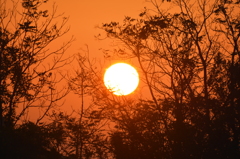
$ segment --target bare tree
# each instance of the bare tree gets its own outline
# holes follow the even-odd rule
[[[224,60],[235,64],[234,71],[238,70],[239,60],[236,58],[239,54],[239,12],[239,1],[224,1],[218,0],[214,1],[200,0],[193,1],[181,0],[172,1],[173,10],[167,10],[159,4],[163,2],[153,0],[153,4],[156,10],[146,10],[141,13],[139,20],[127,16],[122,23],[114,22],[104,24],[100,27],[106,32],[107,37],[115,40],[117,44],[123,47],[114,53],[119,55],[117,56],[132,58],[138,61],[139,66],[143,80],[148,88],[151,96],[151,104],[154,103],[155,110],[157,110],[160,118],[159,127],[163,128],[161,133],[167,136],[164,144],[169,146],[168,155],[173,158],[180,156],[187,158],[190,156],[201,156],[208,159],[211,155],[216,156],[226,155],[231,157],[231,154],[223,154],[222,150],[224,146],[220,147],[217,143],[221,141],[234,147],[236,156],[240,154],[237,149],[239,142],[239,128],[230,126],[233,123],[238,123],[239,119],[235,116],[231,122],[221,122],[226,116],[223,110],[230,108],[222,108],[226,105],[232,109],[236,110],[234,114],[238,114],[238,110],[236,107],[238,98],[234,97],[235,101],[230,106],[227,101],[216,97],[220,92],[216,90],[216,84],[225,83],[224,80],[233,81],[228,77],[228,66],[223,64]],[[216,73],[215,75],[220,80],[213,85],[209,82],[213,80],[213,71],[216,66],[224,67],[226,78],[221,79]],[[231,93],[226,92],[238,92],[239,88],[236,83],[238,78],[234,75],[235,83],[231,88],[222,89],[230,99]],[[221,139],[218,135],[216,129],[223,131],[225,136],[230,136],[233,131],[234,140]],[[222,63],[216,59],[220,56],[223,58]],[[228,125],[233,128],[224,128],[224,124]],[[189,145],[199,145],[194,148]]]
[[[49,110],[55,106],[57,101],[61,99],[67,94],[68,90],[65,88],[60,89],[56,87],[61,80],[60,76],[56,74],[58,69],[66,65],[69,59],[63,56],[66,50],[70,45],[72,39],[65,43],[56,50],[50,49],[51,43],[61,37],[68,32],[69,28],[65,27],[68,20],[69,19],[61,14],[57,15],[57,8],[54,4],[51,11],[42,9],[41,6],[48,2],[45,0],[24,0],[20,3],[12,1],[0,0],[0,72],[0,109],[1,127],[4,121],[6,124],[15,125],[20,118],[28,112],[29,108],[35,107],[39,108],[43,111],[42,115],[38,118],[37,123],[46,115]]]
[[[89,49],[87,45],[85,50],[83,48],[81,52],[76,54],[77,69],[73,69],[73,72],[69,72],[67,80],[68,80],[70,89],[74,92],[73,93],[79,96],[79,107],[72,110],[77,114],[72,120],[66,120],[67,129],[68,137],[70,138],[68,146],[72,155],[79,159],[84,158],[92,158],[96,157],[101,158],[107,158],[109,154],[108,149],[108,145],[106,141],[106,125],[107,121],[99,118],[97,111],[98,107],[96,106],[102,105],[98,102],[106,101],[108,92],[103,84],[102,77],[102,71],[97,59],[90,59],[89,54]]]

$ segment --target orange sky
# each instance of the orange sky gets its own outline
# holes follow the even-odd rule
[[[109,67],[110,63],[116,62],[116,60],[108,62],[104,61],[103,54],[100,48],[107,49],[111,49],[111,40],[106,40],[100,41],[93,37],[99,34],[104,32],[96,27],[104,23],[108,23],[112,21],[122,22],[125,16],[129,16],[134,18],[138,18],[140,13],[143,11],[145,6],[149,9],[154,8],[152,4],[146,0],[67,0],[49,0],[49,3],[42,5],[43,9],[48,9],[51,13],[54,2],[57,7],[57,14],[64,13],[63,17],[69,17],[69,22],[65,25],[70,27],[70,31],[65,35],[59,39],[55,40],[50,47],[52,50],[59,48],[64,42],[68,42],[73,35],[75,40],[71,45],[71,46],[66,52],[66,56],[75,54],[81,52],[81,49],[85,49],[87,44],[89,49],[90,58],[96,58],[100,60],[104,63],[105,67]],[[74,109],[79,108],[81,98],[71,93],[65,98],[65,104],[61,108],[62,111]],[[64,71],[68,73],[74,69],[78,69],[78,65],[74,63],[72,65],[64,68]],[[135,95],[140,96],[142,95],[139,93],[142,89],[146,90],[141,85],[141,80],[139,85],[140,85],[137,89]],[[36,109],[29,113],[30,118],[37,118]],[[11,6],[11,1],[7,1],[7,5]],[[57,88],[64,86],[64,84],[60,84]],[[19,7],[21,4],[21,0],[17,2],[19,2]],[[146,96],[146,92],[144,92],[144,96]],[[125,60],[120,62],[126,62]]]
[[[69,17],[69,20],[66,26],[70,26],[70,31],[63,37],[58,40],[54,41],[51,47],[58,49],[64,42],[67,42],[73,35],[75,40],[65,54],[70,55],[80,52],[81,49],[88,45],[90,56],[90,58],[97,58],[104,61],[103,57],[103,53],[99,50],[100,48],[109,49],[111,44],[109,40],[99,41],[94,36],[102,32],[101,30],[96,28],[96,26],[101,26],[102,23],[107,23],[113,21],[122,22],[125,16],[129,16],[134,18],[138,17],[139,13],[144,10],[144,7],[151,8],[152,6],[151,2],[146,2],[146,0],[67,0],[50,0],[44,7],[51,11],[54,2],[57,7],[57,14],[64,13],[64,16]],[[72,93],[65,98],[65,104],[60,108],[64,111],[69,109],[69,107],[78,108],[81,100],[78,96],[74,95]],[[36,113],[29,113],[31,119],[37,117],[36,110],[32,110]],[[7,5],[11,6],[11,2],[7,0]],[[68,71],[67,68],[65,68],[65,71]],[[74,63],[72,67],[75,67]],[[19,2],[21,5],[21,0]]]
[[[70,27],[70,31],[62,37],[54,41],[50,46],[50,50],[55,50],[62,46],[63,42],[68,42],[71,38],[73,36],[75,40],[65,54],[66,57],[83,51],[80,49],[86,49],[86,45],[88,46],[89,50],[90,59],[95,58],[103,63],[104,63],[104,69],[105,69],[115,62],[128,62],[131,64],[135,63],[132,61],[119,61],[119,59],[111,59],[107,62],[103,57],[105,56],[99,48],[107,49],[111,50],[111,40],[97,40],[94,36],[104,32],[96,27],[104,23],[110,23],[111,21],[122,22],[126,15],[135,18],[139,18],[139,14],[143,11],[145,6],[149,9],[154,8],[151,2],[147,2],[148,0],[67,0],[49,0],[48,3],[43,5],[41,9],[45,10],[49,10],[51,15],[53,4],[57,5],[57,14],[64,13],[63,17],[69,17],[69,22],[65,25]],[[66,97],[64,98],[65,102],[61,109],[63,111],[79,108],[80,103],[81,99],[78,95],[74,95],[71,93]],[[145,91],[146,87],[144,87],[140,80],[139,86],[133,95],[128,96],[135,96],[139,97],[144,88],[144,97],[146,97],[147,91]],[[75,69],[80,69],[75,60],[71,65],[62,69],[68,74]],[[35,118],[42,113],[35,109],[29,113],[30,119]],[[67,86],[67,83],[61,83],[57,86],[58,90],[59,88]],[[21,11],[21,0],[12,0],[19,3],[19,11]],[[11,8],[12,1],[7,1],[7,6]],[[141,79],[141,75],[139,71],[139,75]],[[103,76],[104,72],[103,73],[99,76]],[[60,19],[54,19],[57,21]],[[39,112],[36,115],[36,111]]]
[[[67,52],[68,54],[75,53],[79,52],[81,48],[83,48],[88,45],[90,52],[90,56],[93,58],[98,58],[101,60],[103,57],[103,53],[98,49],[102,48],[109,49],[110,45],[110,41],[105,40],[101,41],[96,40],[94,36],[100,34],[101,30],[96,28],[96,26],[109,22],[113,21],[117,21],[122,22],[125,16],[138,17],[139,13],[143,10],[145,6],[150,6],[152,5],[144,0],[100,0],[102,1],[94,0],[72,0],[68,1],[64,0],[59,0],[55,2],[58,7],[58,13],[64,12],[65,16],[69,16],[69,20],[68,24],[71,28],[69,32],[65,37],[66,39],[71,37],[73,35],[76,39],[73,43],[71,47]],[[78,107],[78,102],[80,103],[81,99],[71,94],[66,99],[65,106],[63,106],[63,110],[64,109],[71,106],[74,108]]]
[[[109,49],[111,44],[109,40],[100,41],[96,40],[94,36],[100,34],[101,30],[96,28],[96,26],[113,21],[122,22],[125,16],[129,16],[137,18],[140,12],[143,11],[145,6],[150,6],[152,5],[144,0],[80,0],[49,0],[48,4],[46,5],[46,9],[49,9],[51,11],[53,3],[55,3],[57,7],[57,14],[64,12],[64,16],[69,17],[69,20],[66,26],[70,26],[70,31],[63,37],[58,40],[54,41],[51,47],[56,48],[60,47],[64,41],[68,41],[74,35],[75,40],[67,51],[66,56],[80,52],[82,48],[85,48],[87,44],[89,48],[90,58],[97,58],[104,61],[103,57],[103,53],[99,50],[100,48]],[[65,103],[60,109],[64,111],[70,112],[72,108],[79,110],[81,101],[81,99],[78,95],[74,95],[71,93],[64,99]],[[30,111],[28,117],[33,120],[35,120],[40,112],[35,109]],[[64,68],[65,71],[71,72],[72,66],[74,69],[78,69],[78,65],[73,63],[70,67]],[[85,102],[86,106],[89,104]]]
[[[64,0],[57,0],[56,3],[59,12],[65,12],[65,15],[70,17],[69,24],[71,28],[70,33],[69,31],[68,36],[74,35],[76,39],[71,48],[72,51],[75,52],[86,44],[88,45],[93,56],[98,56],[102,53],[98,49],[102,47],[107,47],[102,45],[105,42],[99,42],[93,37],[102,31],[96,28],[97,25],[101,25],[103,23],[114,21],[123,21],[124,16],[128,16],[137,17],[139,13],[143,10],[144,6],[149,5],[145,0],[68,0],[70,1]]]

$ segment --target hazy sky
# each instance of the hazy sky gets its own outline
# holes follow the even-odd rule
[[[43,9],[47,9],[51,11],[53,3],[55,3],[57,7],[57,14],[64,13],[64,16],[69,17],[69,20],[66,26],[70,26],[70,31],[60,39],[53,42],[54,43],[50,46],[54,49],[56,46],[56,49],[60,47],[64,41],[68,41],[74,35],[75,40],[65,54],[69,55],[74,54],[80,52],[80,49],[86,47],[84,46],[88,44],[90,56],[93,58],[95,57],[103,60],[103,53],[98,49],[102,48],[107,49],[111,49],[109,41],[102,41],[96,40],[94,36],[100,34],[101,30],[96,28],[97,25],[101,26],[102,23],[107,23],[113,21],[122,22],[125,16],[137,18],[140,12],[144,10],[144,7],[148,6],[148,8],[152,6],[150,3],[145,0],[49,0],[49,2],[45,5]],[[60,108],[64,111],[69,109],[69,107],[78,108],[81,100],[78,96],[71,93],[65,99],[65,104]],[[30,118],[33,119],[39,115],[35,115],[36,110],[32,110],[34,112],[30,111]],[[7,5],[12,6],[10,1],[7,1]],[[21,0],[17,2],[21,3]],[[78,68],[77,64],[75,68]],[[73,63],[74,67],[76,65]]]
[[[122,22],[125,16],[138,17],[139,13],[144,10],[145,5],[151,6],[150,3],[143,0],[68,0],[70,1],[64,0],[57,0],[56,4],[58,7],[58,12],[64,12],[65,16],[69,16],[69,20],[68,24],[71,28],[70,32],[65,36],[70,38],[73,34],[76,40],[73,43],[71,47],[68,51],[68,53],[77,53],[80,49],[85,47],[85,45],[88,45],[90,52],[91,57],[96,57],[101,59],[104,56],[98,48],[102,48],[109,49],[110,45],[109,41],[99,41],[94,38],[94,36],[100,34],[101,30],[96,28],[96,26],[105,23],[113,21],[117,21]],[[78,104],[75,102],[82,100],[77,97],[72,95],[69,95],[66,100],[67,107],[72,106],[75,108]]]
[[[75,51],[86,44],[90,47],[90,53],[93,54],[99,55],[98,49],[101,47],[105,47],[106,43],[97,41],[93,36],[98,34],[102,31],[96,28],[97,25],[101,25],[103,23],[114,21],[122,21],[125,16],[137,17],[139,13],[143,10],[144,6],[151,5],[144,0],[67,0],[57,0],[56,3],[58,7],[59,12],[65,12],[65,15],[70,17],[69,24],[71,28],[70,33],[69,31],[68,36],[74,35],[76,39],[71,48],[72,51],[76,50]]]
[[[70,27],[70,31],[63,37],[58,40],[53,41],[53,43],[49,48],[57,49],[62,46],[63,43],[68,41],[73,35],[75,40],[71,45],[71,46],[66,52],[66,56],[75,54],[81,51],[82,47],[84,49],[86,45],[88,45],[90,57],[93,58],[97,58],[104,61],[103,57],[103,53],[99,49],[101,48],[106,49],[110,49],[111,44],[110,40],[100,41],[93,37],[104,31],[96,28],[98,26],[102,26],[100,24],[112,22],[110,21],[122,22],[125,16],[129,16],[134,18],[138,18],[140,13],[144,10],[144,7],[150,8],[154,8],[152,4],[146,0],[49,0],[49,2],[43,6],[43,10],[48,10],[51,12],[54,2],[57,7],[57,14],[64,13],[64,17],[69,17],[69,21],[66,25]],[[70,106],[75,109],[79,107],[79,103],[81,102],[81,98],[71,93],[65,98],[65,104],[61,108],[63,111],[68,110]],[[66,72],[70,72],[74,69],[78,69],[78,65],[72,62],[72,67],[64,68]],[[33,109],[34,113],[29,113],[32,119],[32,116],[36,117],[36,110]],[[7,1],[7,6],[12,7],[11,2],[13,1]],[[19,9],[21,10],[20,6],[21,0],[14,0],[14,2],[19,2]],[[60,23],[59,19],[55,19],[56,21]],[[59,85],[65,86],[67,83]],[[104,68],[109,66],[105,64]],[[138,88],[143,88],[139,86]]]

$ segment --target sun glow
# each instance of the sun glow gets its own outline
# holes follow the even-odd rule
[[[104,83],[108,90],[109,89],[114,94],[119,96],[123,95],[127,95],[133,92],[137,87],[139,83],[139,76],[135,68],[128,64],[124,63],[118,63],[109,67],[106,71],[104,75]]]

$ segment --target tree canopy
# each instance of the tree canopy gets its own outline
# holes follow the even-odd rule
[[[67,19],[63,18],[61,23],[54,23],[56,9],[51,15],[48,11],[40,9],[45,0],[22,0],[23,13],[18,15],[20,19],[16,18],[16,4],[9,13],[4,8],[6,1],[0,1],[0,44],[0,75],[1,145],[0,149],[5,151],[2,155],[6,158],[61,158],[78,159],[87,158],[145,159],[198,158],[240,158],[240,79],[239,75],[240,69],[240,16],[239,12],[240,0],[176,0],[166,1],[151,0],[153,9],[146,8],[140,13],[138,18],[125,17],[122,22],[111,22],[102,24],[99,28],[105,32],[97,38],[111,38],[115,43],[114,48],[104,50],[106,61],[110,57],[132,60],[138,69],[144,89],[140,89],[138,93],[147,94],[147,96],[115,96],[104,87],[102,76],[103,70],[87,55],[79,53],[76,57],[79,67],[73,74],[68,76],[69,89],[78,95],[81,100],[79,104],[79,110],[74,110],[70,115],[63,112],[51,111],[56,101],[64,97],[64,94],[55,87],[58,81],[53,78],[54,70],[66,64],[63,54],[69,43],[64,44],[61,48],[53,52],[47,49],[50,43],[65,34],[68,30],[64,30]],[[17,124],[21,116],[25,114],[28,109],[35,106],[36,101],[40,101],[38,107],[45,108],[42,116],[35,122],[27,121]],[[54,56],[52,65],[44,65],[44,61]],[[17,114],[16,110],[20,105],[24,107],[21,112]],[[49,120],[44,123],[40,122],[46,115]],[[90,99],[90,103],[85,102],[86,97]],[[9,152],[14,149],[14,153]]]
[[[171,2],[172,9],[161,8],[160,1],[151,1],[155,7],[155,11],[149,10],[145,10],[139,14],[139,19],[129,17],[125,17],[122,23],[116,22],[105,23],[100,28],[106,32],[106,36],[115,40],[116,44],[120,45],[119,50],[115,49],[114,55],[120,58],[132,58],[137,60],[144,81],[151,95],[151,99],[145,100],[138,102],[133,106],[125,102],[123,107],[129,107],[126,109],[119,108],[114,110],[119,112],[119,116],[115,116],[117,125],[116,131],[112,135],[112,144],[116,158],[153,158],[238,158],[240,154],[239,151],[239,115],[240,111],[239,102],[239,78],[238,74],[239,70],[240,55],[239,48],[240,25],[238,9],[239,9],[239,1],[195,1],[177,0]],[[123,151],[128,153],[122,154]]]

